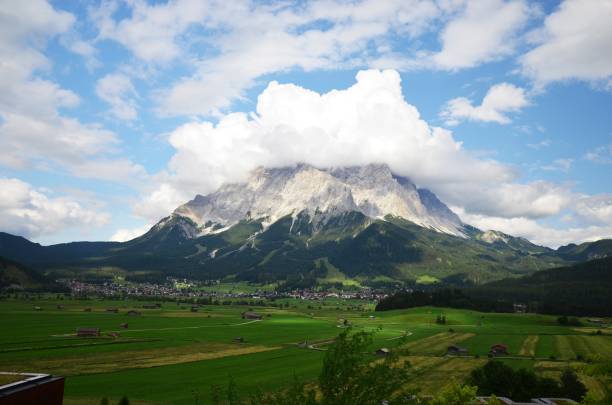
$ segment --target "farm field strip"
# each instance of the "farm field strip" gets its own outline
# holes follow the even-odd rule
[[[79,341],[72,340],[71,344],[67,344],[48,346],[35,346],[15,347],[0,349],[0,353],[4,353],[24,351],[42,350],[59,349],[93,346],[127,344],[140,343],[157,341],[159,339],[114,339],[106,338],[106,341],[92,341],[88,342],[76,343]]]
[[[195,326],[173,327],[160,328],[138,329],[118,330],[114,330],[110,332],[120,332],[124,333],[141,332],[160,331],[177,330],[192,329],[211,328],[239,326],[247,325],[253,323],[260,322],[260,320],[253,320],[251,321],[234,324],[227,324],[205,325]],[[65,334],[49,335],[55,337],[59,337],[76,336],[75,332],[70,334]]]
[[[558,335],[554,337],[555,345],[555,349],[561,359],[573,359],[579,356],[585,357],[592,356],[600,356],[606,358],[610,358],[612,355],[612,336],[565,335]]]
[[[453,383],[464,381],[465,377],[474,369],[486,363],[486,359],[439,357],[429,357],[430,361],[423,361],[417,357],[408,356],[408,360],[415,367],[415,378],[408,383],[408,388],[416,388],[423,394],[434,394]]]
[[[224,344],[201,344],[172,348],[146,350],[124,351],[112,354],[106,353],[91,353],[84,357],[73,358],[67,357],[58,359],[32,360],[25,364],[20,362],[14,363],[0,363],[3,368],[23,372],[34,369],[47,373],[69,376],[113,372],[127,369],[157,367],[159,366],[215,359],[232,356],[236,356],[280,349],[282,347],[270,347],[254,345]]]
[[[410,353],[419,354],[440,355],[446,352],[447,346],[458,343],[475,336],[471,333],[460,333],[442,332],[431,336],[402,345],[402,348],[408,349]]]
[[[520,350],[519,355],[523,356],[527,356],[531,357],[535,356],[537,346],[539,338],[539,336],[537,335],[530,335],[525,338],[525,339]]]

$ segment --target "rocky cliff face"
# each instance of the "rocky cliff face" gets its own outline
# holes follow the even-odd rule
[[[383,219],[388,216],[403,218],[423,227],[447,234],[463,236],[463,225],[460,219],[430,191],[417,188],[409,179],[393,175],[388,166],[380,164],[371,164],[367,166],[319,169],[309,165],[301,164],[292,167],[265,169],[260,168],[253,171],[246,183],[228,184],[205,196],[198,195],[192,200],[176,209],[172,215],[189,218],[198,225],[198,235],[213,233],[232,226],[243,220],[260,219],[265,227],[286,216],[307,216],[313,224],[315,229],[337,215],[349,212],[359,212],[373,219]]]

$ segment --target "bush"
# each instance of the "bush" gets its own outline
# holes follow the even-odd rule
[[[557,382],[553,379],[537,376],[533,371],[525,369],[515,370],[503,363],[498,361],[490,361],[482,367],[473,370],[468,381],[468,385],[478,386],[478,394],[485,396],[494,394],[511,398],[515,401],[527,401],[535,397],[549,396],[552,397],[558,396],[560,392],[560,388]]]
[[[130,402],[128,398],[124,395],[120,400],[118,403],[118,405],[130,405]]]
[[[476,399],[477,387],[467,386],[462,386],[457,384],[453,384],[448,388],[444,390],[436,397],[429,402],[429,405],[463,405],[471,403]]]
[[[587,390],[584,384],[579,380],[577,375],[574,371],[570,369],[566,369],[563,373],[561,377],[561,394],[569,398],[577,401],[581,401],[586,394]]]

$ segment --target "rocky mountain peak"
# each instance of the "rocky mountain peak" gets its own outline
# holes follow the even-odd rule
[[[369,217],[383,219],[388,215],[404,218],[417,224],[440,232],[463,236],[463,225],[458,217],[430,191],[418,188],[407,178],[395,176],[386,164],[371,164],[363,166],[341,167],[322,169],[306,164],[275,168],[257,168],[251,172],[246,182],[222,185],[217,191],[205,196],[200,195],[175,210],[174,215],[189,218],[201,227],[201,233],[207,233],[233,225],[244,219],[259,219],[266,225],[288,215],[295,217],[299,214],[307,215],[312,221],[325,221],[337,214],[348,212],[360,212]]]

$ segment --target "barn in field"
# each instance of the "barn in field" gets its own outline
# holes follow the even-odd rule
[[[253,320],[260,320],[264,317],[263,316],[254,312],[250,311],[246,311],[241,314],[242,319]]]
[[[508,347],[507,345],[498,343],[491,346],[489,353],[491,355],[495,356],[504,355],[508,355]]]
[[[377,356],[382,357],[386,356],[390,354],[390,350],[387,348],[379,348],[375,353]]]
[[[127,312],[127,315],[130,316],[139,316],[142,314],[138,311],[134,310],[131,310]]]
[[[100,336],[100,329],[98,328],[80,328],[76,330],[78,338],[79,337],[96,337]]]
[[[450,355],[467,355],[468,353],[468,349],[466,348],[455,345],[452,345],[447,348],[447,354]]]

